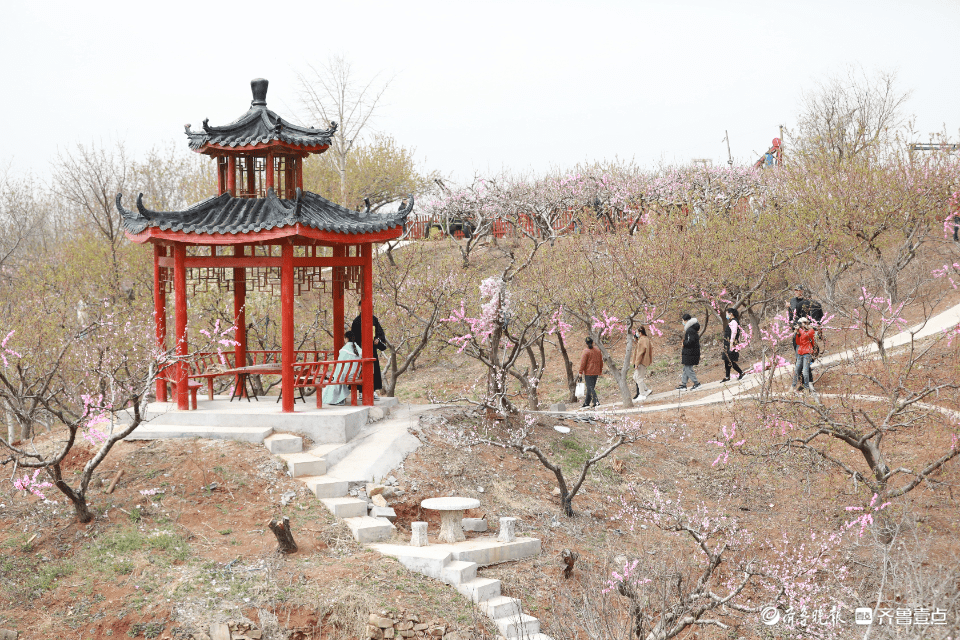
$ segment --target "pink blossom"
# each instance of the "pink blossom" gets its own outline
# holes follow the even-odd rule
[[[2,360],[5,367],[10,366],[6,356],[9,355],[13,357],[19,358],[23,357],[20,354],[10,349],[6,346],[10,338],[14,335],[15,331],[11,330],[0,343],[0,360]]]
[[[878,498],[878,494],[874,494],[869,504],[866,508],[862,507],[850,506],[846,507],[846,511],[859,511],[863,512],[860,516],[849,522],[844,525],[844,530],[849,529],[858,523],[860,524],[859,537],[863,537],[867,527],[874,522],[873,515],[884,509],[892,503],[887,502],[877,506]]]
[[[723,449],[711,466],[715,466],[719,463],[727,464],[729,455],[732,448],[740,447],[745,443],[745,439],[735,442],[732,441],[736,433],[736,423],[732,422],[728,430],[727,426],[722,426],[722,433],[725,439],[723,442],[714,440],[708,441],[708,444],[713,444]]]
[[[45,500],[46,498],[41,489],[53,487],[52,483],[46,481],[38,483],[37,479],[40,469],[35,469],[32,477],[26,474],[20,479],[14,479],[14,485],[17,490],[29,492]]]
[[[606,311],[602,311],[603,319],[599,319],[594,316],[590,316],[593,321],[592,328],[599,331],[599,335],[602,337],[611,335],[615,332],[622,333],[627,329],[616,316],[608,315]]]

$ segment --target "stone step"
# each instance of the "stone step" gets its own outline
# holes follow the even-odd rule
[[[321,501],[334,516],[340,518],[363,517],[367,516],[367,501],[349,497],[322,498]]]
[[[508,638],[529,638],[531,634],[539,634],[540,628],[540,621],[536,618],[532,616],[524,614],[520,614],[494,619],[494,622],[497,626],[501,634]]]
[[[326,474],[327,466],[325,460],[307,453],[299,452],[301,453],[293,453],[279,454],[278,457],[285,461],[291,474],[295,478],[306,476],[318,476]]]
[[[455,586],[472,580],[476,578],[478,564],[471,562],[457,561],[453,561],[445,565],[441,574],[441,579],[447,584]]]
[[[273,431],[272,427],[251,427],[188,425],[145,423],[137,427],[125,440],[185,439],[192,438],[218,439],[257,443],[263,442]],[[195,412],[182,412],[186,413],[197,413]]]
[[[499,580],[486,578],[474,578],[474,579],[464,582],[456,586],[457,590],[475,603],[478,603],[501,595],[501,584]]]
[[[390,507],[382,507],[374,505],[370,509],[369,516],[376,518],[382,518],[386,519],[392,523],[396,520],[397,516],[395,510]]]
[[[349,490],[349,485],[348,481],[328,475],[319,475],[298,478],[316,495],[318,499],[343,497],[347,495]]]
[[[350,517],[344,518],[344,521],[350,529],[355,539],[360,543],[376,542],[389,539],[392,537],[395,527],[386,519],[367,516],[360,517]]]
[[[290,434],[279,433],[275,433],[264,439],[264,444],[272,454],[297,453],[302,451],[303,445],[303,441],[302,437]]]
[[[328,467],[332,467],[354,450],[359,444],[363,442],[367,434],[369,427],[365,427],[353,438],[349,442],[343,443],[331,443],[316,445],[308,451],[311,454],[326,460]]]
[[[512,598],[505,596],[497,596],[482,602],[478,606],[489,618],[496,619],[510,617],[515,617],[521,613],[521,604],[519,599]]]

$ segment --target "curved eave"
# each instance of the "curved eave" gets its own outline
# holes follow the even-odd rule
[[[150,227],[137,234],[125,232],[127,238],[136,244],[178,242],[193,245],[221,245],[254,244],[287,239],[303,239],[322,244],[353,244],[386,242],[401,237],[403,232],[402,225],[376,232],[352,234],[318,230],[299,223],[256,232],[230,233],[202,233],[175,231],[167,231],[154,227]]]
[[[255,152],[283,151],[289,155],[297,155],[305,157],[311,154],[321,154],[331,147],[329,143],[312,146],[299,145],[278,140],[274,141],[249,145],[238,145],[234,146],[211,143],[205,143],[194,151],[207,155],[214,155],[239,156]]]

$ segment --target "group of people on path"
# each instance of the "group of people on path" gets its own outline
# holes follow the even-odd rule
[[[799,391],[805,388],[811,392],[815,392],[811,379],[810,366],[818,354],[817,332],[812,323],[821,321],[823,314],[819,304],[804,297],[804,287],[797,284],[794,288],[795,297],[787,302],[788,318],[794,328],[794,347],[797,355],[792,389]],[[682,371],[680,383],[676,390],[693,391],[702,386],[697,377],[694,368],[701,362],[700,325],[698,319],[685,312],[681,317],[684,331],[680,346]],[[742,370],[739,364],[739,352],[743,345],[742,340],[739,311],[731,307],[726,309],[721,356],[725,372],[721,383],[730,382],[732,372],[736,372],[738,381],[752,372]],[[633,336],[634,342],[630,364],[634,367],[633,379],[638,387],[633,400],[644,399],[653,393],[646,383],[647,371],[653,360],[653,345],[646,327],[641,324]],[[600,403],[596,393],[596,383],[603,370],[603,359],[600,349],[595,346],[592,337],[586,337],[586,346],[581,355],[578,382],[583,381],[585,394],[582,408],[597,407]]]

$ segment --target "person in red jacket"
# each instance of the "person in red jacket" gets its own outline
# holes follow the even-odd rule
[[[815,332],[808,317],[800,317],[795,335],[795,340],[797,347],[797,355],[796,366],[793,381],[793,387],[797,392],[804,388],[815,393],[811,379],[810,366],[812,362],[814,350]],[[803,385],[800,384],[801,372]]]
[[[581,408],[586,408],[592,405],[595,407],[599,405],[599,401],[595,389],[596,383],[598,378],[602,373],[603,364],[602,355],[599,349],[595,347],[592,337],[586,337],[586,347],[582,352],[579,369],[580,376],[583,376],[585,384],[585,395],[584,402]]]

